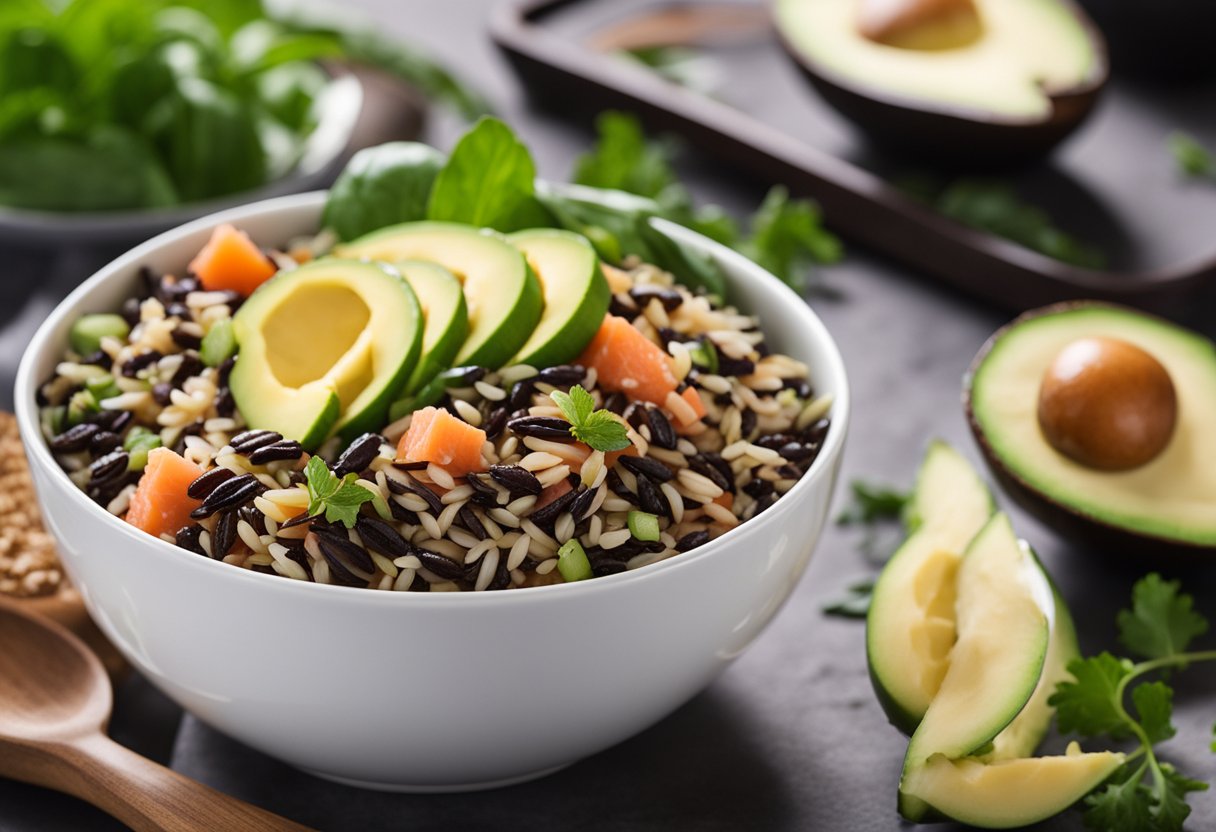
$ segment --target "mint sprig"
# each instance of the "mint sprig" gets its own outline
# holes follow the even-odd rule
[[[549,395],[571,425],[570,431],[574,438],[597,450],[607,452],[622,450],[631,444],[625,427],[607,410],[595,408],[594,397],[580,385],[572,386],[568,394],[560,391],[554,391]]]
[[[1048,703],[1056,707],[1060,732],[1074,732],[1086,737],[1105,736],[1114,741],[1132,738],[1141,744],[1105,784],[1086,798],[1084,820],[1087,828],[1112,832],[1180,832],[1191,810],[1185,799],[1188,793],[1207,789],[1209,784],[1187,777],[1159,758],[1154,746],[1172,738],[1177,731],[1172,722],[1173,688],[1161,679],[1133,684],[1147,675],[1183,668],[1195,662],[1216,660],[1216,650],[1187,652],[1192,640],[1207,631],[1208,621],[1193,609],[1193,597],[1180,592],[1180,584],[1152,573],[1134,585],[1132,609],[1120,612],[1117,619],[1121,642],[1134,654],[1146,658],[1138,663],[1106,652],[1094,657],[1076,659],[1067,666],[1072,678],[1060,683]]]
[[[351,473],[340,479],[328,467],[320,457],[312,456],[305,469],[305,473],[310,500],[307,510],[308,516],[317,516],[323,512],[326,520],[331,523],[342,523],[348,528],[354,528],[361,504],[374,500],[375,496],[371,491],[356,484],[357,474]]]

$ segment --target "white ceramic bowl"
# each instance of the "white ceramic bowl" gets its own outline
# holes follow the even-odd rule
[[[689,554],[634,571],[569,585],[490,593],[399,594],[301,582],[247,571],[201,557],[137,531],[89,500],[58,467],[40,435],[35,392],[62,354],[71,322],[83,313],[113,310],[137,288],[137,269],[180,270],[219,222],[233,222],[267,245],[316,230],[325,195],[314,193],[269,200],[208,217],[156,237],[103,268],[59,305],[36,334],[21,363],[15,393],[17,415],[44,513],[68,571],[97,623],[127,658],[164,692],[208,724],[258,749],[323,777],[374,788],[429,791],[488,787],[538,776],[611,746],[658,721],[701,690],[757,637],[795,587],[826,521],[848,423],[849,399],[842,359],[822,322],[791,290],[745,258],[682,228],[666,226],[670,233],[719,260],[730,276],[732,300],[759,317],[773,346],[809,363],[816,390],[835,394],[832,422],[823,450],[808,473],[764,514]]]

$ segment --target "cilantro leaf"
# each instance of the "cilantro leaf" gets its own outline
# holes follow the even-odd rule
[[[1143,764],[1133,777],[1126,777],[1126,771],[1122,769],[1103,785],[1084,800],[1085,812],[1083,818],[1086,828],[1100,832],[1147,830],[1151,828],[1149,791],[1141,784],[1145,768]]]
[[[1118,740],[1130,736],[1131,730],[1116,698],[1119,682],[1133,671],[1130,661],[1118,659],[1106,651],[1096,657],[1075,659],[1066,667],[1074,679],[1060,682],[1048,703],[1056,708],[1059,729],[1062,733],[1075,732],[1085,736],[1108,735]]]
[[[1167,763],[1163,763],[1159,766],[1162,777],[1161,783],[1153,789],[1155,799],[1150,811],[1155,823],[1155,829],[1164,832],[1181,832],[1186,819],[1192,810],[1186,801],[1186,793],[1207,790],[1209,784],[1186,777],[1178,772],[1173,766]]]
[[[553,391],[550,396],[571,425],[571,435],[594,449],[606,452],[621,450],[631,445],[625,426],[611,413],[602,409],[596,411],[594,398],[580,385],[573,385],[568,394],[560,391]]]
[[[333,473],[319,456],[312,456],[305,468],[306,482],[310,497],[307,514],[315,517],[323,512],[326,520],[331,523],[341,522],[348,528],[354,528],[361,504],[374,500],[375,496],[371,491],[356,484],[358,476],[352,473],[340,479]]]
[[[778,185],[771,188],[751,220],[751,238],[741,246],[742,252],[795,288],[805,288],[805,267],[814,263],[832,263],[840,260],[842,249],[839,239],[822,227],[818,205],[808,200],[791,200],[786,187]]]
[[[1160,681],[1137,685],[1132,692],[1132,698],[1142,727],[1151,743],[1158,743],[1170,739],[1177,733],[1171,722],[1173,691],[1169,686]]]
[[[1181,131],[1171,133],[1167,140],[1168,148],[1173,157],[1178,168],[1182,173],[1189,177],[1198,178],[1216,175],[1216,165],[1210,152],[1191,135]]]
[[[1158,573],[1151,573],[1134,585],[1132,609],[1120,611],[1117,619],[1121,642],[1133,653],[1151,659],[1164,658],[1184,652],[1195,637],[1207,632],[1208,621],[1193,609],[1193,598],[1187,594],[1181,594],[1179,581],[1165,581]]]
[[[665,190],[678,182],[671,164],[676,147],[670,140],[648,141],[637,118],[617,111],[605,111],[596,118],[598,141],[591,150],[577,159],[572,177],[573,182],[594,187],[625,191],[636,195],[658,199]]]

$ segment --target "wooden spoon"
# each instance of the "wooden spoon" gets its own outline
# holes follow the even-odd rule
[[[0,601],[0,775],[74,795],[102,809],[138,832],[202,832],[206,830],[307,830],[307,828],[197,783],[143,757],[108,738],[104,732],[112,707],[111,686],[101,662],[82,642],[58,624],[23,612],[13,601]]]

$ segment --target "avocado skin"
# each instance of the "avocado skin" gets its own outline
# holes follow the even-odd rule
[[[1081,5],[1106,36],[1115,74],[1160,82],[1200,84],[1216,75],[1216,50],[1212,46],[1213,33],[1216,29],[1216,4],[1190,0],[1080,0]]]
[[[1184,570],[1211,565],[1216,549],[1189,542],[1147,534],[1117,526],[1089,516],[1056,501],[1029,485],[1005,466],[992,448],[972,408],[972,382],[977,371],[999,339],[1011,329],[1037,317],[1084,308],[1103,308],[1134,312],[1149,317],[1155,317],[1120,305],[1094,301],[1071,301],[1047,306],[1026,312],[991,335],[973,360],[964,378],[962,398],[966,419],[987,467],[1003,491],[1022,509],[1059,534],[1080,550],[1099,552],[1104,560],[1114,560],[1128,569],[1160,568],[1164,565]]]
[[[853,123],[873,145],[893,156],[931,164],[944,170],[994,170],[1022,166],[1043,158],[1088,118],[1109,78],[1106,44],[1101,32],[1078,7],[1066,2],[1081,21],[1093,42],[1099,65],[1093,79],[1082,86],[1052,96],[1053,112],[1047,120],[1031,122],[988,120],[979,114],[928,101],[904,100],[899,97],[820,69],[777,27],[777,36],[786,54],[824,100]]]

